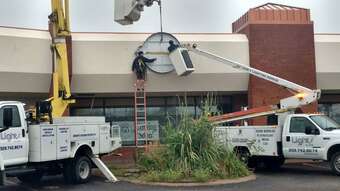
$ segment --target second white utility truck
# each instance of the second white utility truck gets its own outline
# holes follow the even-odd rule
[[[195,53],[226,64],[232,67],[281,86],[291,91],[295,94],[289,98],[280,99],[280,104],[251,109],[249,110],[211,117],[210,120],[218,124],[242,121],[261,116],[270,116],[271,122],[275,125],[267,126],[250,126],[246,124],[241,126],[221,126],[216,128],[214,132],[214,136],[219,143],[224,145],[230,147],[250,166],[254,167],[260,163],[272,168],[278,168],[284,163],[285,159],[307,159],[328,161],[333,171],[336,175],[340,175],[340,125],[333,120],[326,116],[321,114],[295,114],[296,109],[314,102],[320,98],[321,90],[313,90],[265,72],[199,49],[195,45],[185,45],[170,54],[182,55],[182,51],[191,51]],[[174,58],[174,55],[169,56]],[[186,63],[179,63],[184,65]]]
[[[284,163],[285,159],[307,159],[328,161],[334,173],[340,176],[340,125],[325,115],[317,114],[287,114],[282,121],[279,121],[278,125],[270,126],[225,126],[217,127],[214,133],[216,139],[219,143],[230,147],[235,151],[236,151],[243,161],[247,162],[250,167],[255,167],[261,163],[271,168],[276,169],[280,167]]]

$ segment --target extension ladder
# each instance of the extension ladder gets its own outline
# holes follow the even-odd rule
[[[138,137],[139,132],[144,131],[144,133],[145,145],[149,144],[148,143],[147,119],[146,112],[146,94],[144,84],[145,81],[144,80],[140,80],[135,82],[135,94],[134,100],[135,104],[135,122],[134,120],[135,131],[134,138],[135,142],[135,146],[139,146]]]

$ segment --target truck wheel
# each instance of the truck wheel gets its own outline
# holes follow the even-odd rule
[[[39,171],[33,173],[17,176],[17,177],[20,181],[24,183],[35,184],[40,183],[43,176],[43,173]]]
[[[249,168],[253,168],[257,165],[254,164],[256,163],[254,159],[252,159],[248,150],[244,149],[239,149],[241,150],[237,150],[236,153],[236,154],[240,161],[247,165]]]
[[[265,165],[268,169],[276,171],[277,170],[279,170],[284,163],[285,161],[285,159],[281,157],[277,158],[271,158],[264,161],[265,163]]]
[[[340,152],[336,152],[336,153],[332,155],[330,163],[331,168],[334,174],[338,175],[339,177],[340,175]]]
[[[72,164],[70,171],[71,172],[70,174],[72,177],[72,182],[76,184],[79,184],[88,182],[91,176],[92,164],[88,157],[84,156],[76,157]]]

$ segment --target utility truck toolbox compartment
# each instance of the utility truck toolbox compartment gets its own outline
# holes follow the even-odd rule
[[[33,125],[29,127],[30,149],[29,162],[40,162],[70,158],[74,155],[77,149],[82,145],[87,145],[93,150],[93,154],[108,153],[112,151],[114,146],[120,147],[120,141],[114,139],[111,135],[113,131],[108,123],[105,123],[105,117],[64,117],[62,118],[56,118],[53,124],[45,124]]]
[[[261,156],[278,156],[277,138],[277,134],[276,132],[278,128],[274,126],[241,126],[227,127],[224,126],[215,128],[214,135],[215,139],[219,144],[227,146],[233,149],[235,146],[240,147],[245,147],[249,148],[251,154]]]

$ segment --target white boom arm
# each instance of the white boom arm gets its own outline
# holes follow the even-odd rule
[[[304,105],[307,105],[319,99],[321,92],[320,90],[312,90],[310,89],[289,81],[273,75],[265,72],[242,64],[238,62],[227,59],[209,52],[198,49],[196,44],[191,45],[187,44],[182,47],[199,55],[201,55],[217,61],[228,65],[236,69],[243,71],[260,78],[271,82],[286,88],[290,90],[294,91],[295,95],[290,97],[286,98],[280,100],[280,105],[281,109],[290,109],[297,108]]]

